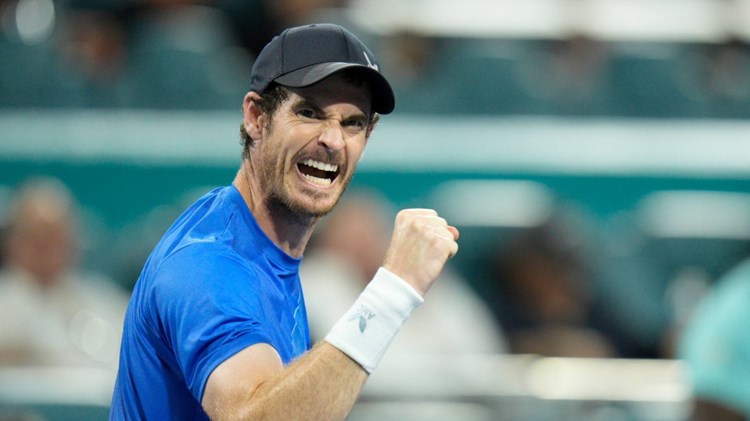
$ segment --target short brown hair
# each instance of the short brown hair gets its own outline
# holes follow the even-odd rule
[[[289,96],[290,91],[286,88],[277,84],[273,84],[255,103],[262,113],[271,116]],[[245,129],[244,123],[241,123],[240,128],[240,142],[243,150],[242,155],[243,160],[249,157],[250,148],[253,146],[253,139],[250,137]]]

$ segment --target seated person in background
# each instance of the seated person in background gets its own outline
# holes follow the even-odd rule
[[[350,192],[321,225],[301,265],[300,274],[308,310],[311,335],[315,341],[324,336],[372,278],[383,260],[390,241],[392,218],[387,200],[372,191]],[[503,334],[486,303],[447,265],[429,293],[430,297],[403,327],[401,333],[395,338],[383,363],[392,358],[426,355],[492,354],[507,352]]]
[[[609,358],[617,356],[617,351],[609,339],[593,324],[594,280],[588,260],[588,251],[583,233],[572,222],[566,212],[559,211],[542,224],[520,231],[489,256],[494,277],[492,281],[498,290],[496,306],[499,310],[501,323],[508,337],[511,352],[517,354],[532,354],[551,357],[574,357]]]
[[[715,287],[701,303],[682,334],[679,345],[679,355],[685,362],[694,397],[694,408],[691,421],[744,421],[750,418],[750,258],[719,280]]]
[[[10,209],[4,244],[5,266],[0,274],[0,365],[23,365],[90,366],[116,370],[122,324],[128,297],[126,292],[109,283],[108,279],[98,275],[84,274],[76,269],[77,246],[76,205],[69,191],[59,181],[52,179],[34,179],[24,184],[16,194]]]

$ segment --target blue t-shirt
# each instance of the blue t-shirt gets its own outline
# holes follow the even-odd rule
[[[125,321],[119,366],[110,415],[110,420],[208,420],[200,404],[208,377],[219,364],[250,345],[264,343],[273,345],[286,365],[310,348],[310,335],[298,271],[301,260],[289,256],[274,244],[259,227],[240,194],[233,185],[214,190],[200,199],[182,214],[166,233],[149,257],[132,294]]]

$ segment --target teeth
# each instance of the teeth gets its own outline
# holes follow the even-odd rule
[[[311,159],[307,159],[303,164],[317,169],[326,171],[333,172],[337,171],[338,167],[337,165],[329,164],[317,161],[315,161]]]
[[[332,182],[332,180],[325,178],[320,178],[305,174],[304,173],[304,178],[309,181],[315,184],[322,186],[329,186]]]

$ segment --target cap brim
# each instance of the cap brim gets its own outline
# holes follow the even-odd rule
[[[381,73],[374,69],[365,65],[350,63],[336,63],[321,63],[301,68],[278,77],[274,81],[282,86],[298,88],[306,87],[319,82],[335,73],[339,72],[346,69],[355,69],[365,75],[371,88],[373,111],[382,114],[387,114],[393,111],[395,107],[395,96],[392,87]]]

